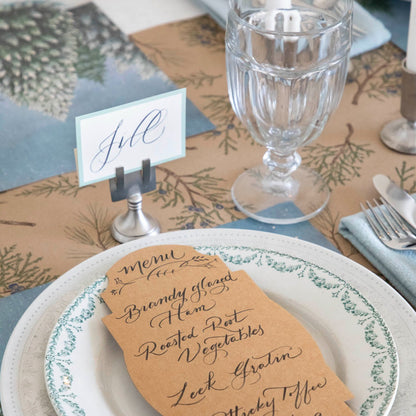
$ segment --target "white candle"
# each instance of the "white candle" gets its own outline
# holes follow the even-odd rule
[[[277,9],[289,9],[292,7],[291,0],[267,0],[266,3],[266,9],[270,10]]]
[[[269,10],[266,17],[265,26],[266,30],[271,30],[272,32],[275,28],[276,14],[282,13],[284,19],[283,23],[283,30],[286,32],[300,32],[301,26],[301,20],[300,13],[296,10],[289,10],[292,8],[292,4],[291,0],[266,0],[265,10]]]
[[[412,0],[411,6],[408,37],[407,50],[406,65],[407,69],[411,71],[416,73],[416,0]]]
[[[284,23],[283,27],[285,32],[300,32],[301,28],[301,16],[298,10],[289,10],[291,11],[284,12]]]
[[[271,31],[275,30],[276,18],[276,10],[281,9],[289,9],[292,7],[291,0],[266,0],[265,9],[269,11],[267,14],[266,18],[265,25],[266,30],[270,30]]]

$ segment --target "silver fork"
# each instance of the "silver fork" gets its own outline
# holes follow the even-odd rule
[[[361,202],[360,204],[361,208],[370,226],[381,241],[387,246],[396,250],[416,250],[416,235],[403,220],[390,204],[385,199],[381,198],[384,208],[374,199],[373,201],[374,207],[368,200],[366,202],[368,208],[367,210]]]

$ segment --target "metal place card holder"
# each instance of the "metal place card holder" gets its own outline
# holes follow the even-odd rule
[[[128,211],[124,214],[120,215],[115,218],[111,227],[112,236],[121,243],[123,243],[137,239],[141,237],[158,234],[160,231],[160,226],[157,220],[156,220],[148,214],[144,213],[142,209],[142,194],[152,191],[156,188],[156,181],[155,168],[151,167],[150,158],[142,161],[142,171],[136,171],[125,175],[123,167],[116,168],[116,177],[109,180],[112,201],[114,202],[127,199]]]

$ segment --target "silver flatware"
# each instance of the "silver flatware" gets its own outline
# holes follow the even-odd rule
[[[361,202],[360,206],[369,224],[379,239],[388,247],[397,250],[412,250],[416,251],[416,236],[412,231],[395,211],[391,205],[386,200],[382,199],[383,207],[375,200],[373,200],[373,204],[366,200],[367,209]]]
[[[380,194],[410,225],[416,229],[416,201],[409,194],[394,183],[391,179],[384,175],[378,174],[373,177],[373,183],[376,189]]]

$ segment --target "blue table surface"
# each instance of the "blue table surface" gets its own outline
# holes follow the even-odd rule
[[[390,31],[392,36],[391,41],[405,52],[407,49],[408,32],[410,11],[410,1],[402,0],[389,0],[389,11],[371,10],[371,13],[382,22],[386,28]]]

